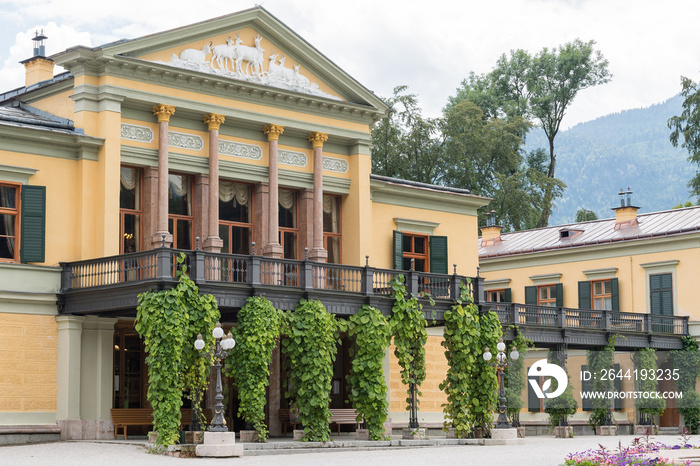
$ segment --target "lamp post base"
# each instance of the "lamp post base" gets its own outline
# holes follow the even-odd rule
[[[491,429],[491,438],[483,440],[485,445],[519,445],[524,444],[524,439],[518,437],[517,428],[508,428],[504,429]]]
[[[235,432],[204,432],[204,443],[196,446],[196,457],[239,457],[244,455],[244,446],[241,444],[235,444]]]

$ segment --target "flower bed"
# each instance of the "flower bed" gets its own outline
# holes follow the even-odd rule
[[[593,449],[582,452],[574,453],[569,454],[562,466],[600,466],[604,465],[619,466],[637,465],[650,466],[676,466],[680,464],[691,465],[690,461],[682,463],[674,463],[672,459],[666,458],[656,453],[662,450],[669,450],[688,449],[697,448],[687,442],[687,438],[682,438],[681,444],[669,446],[658,442],[651,442],[647,438],[636,438],[629,447],[623,447],[621,442],[616,450],[609,450],[601,445],[599,449]]]

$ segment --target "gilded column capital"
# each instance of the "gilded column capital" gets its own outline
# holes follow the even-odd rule
[[[312,143],[312,148],[322,148],[324,143],[328,140],[328,134],[319,132],[313,132],[308,134],[308,141]]]
[[[268,124],[263,129],[263,133],[268,136],[268,141],[275,141],[279,140],[279,136],[284,132],[284,127],[280,125]]]
[[[175,113],[175,107],[163,104],[153,105],[153,114],[158,117],[158,122],[169,122],[170,117]]]
[[[225,116],[219,114],[211,113],[204,116],[203,121],[208,127],[209,131],[215,130],[219,130],[220,126],[225,122]]]

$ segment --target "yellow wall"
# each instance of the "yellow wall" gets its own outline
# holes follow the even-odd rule
[[[57,344],[57,325],[54,317],[50,316],[2,313],[0,317],[4,325],[0,326],[0,412],[56,412],[56,366]]]

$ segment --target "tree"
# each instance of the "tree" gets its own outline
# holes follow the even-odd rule
[[[547,177],[554,180],[556,161],[556,154],[554,148],[554,140],[559,131],[563,117],[579,91],[608,82],[612,76],[608,70],[608,61],[604,59],[601,52],[594,50],[595,41],[583,42],[577,39],[555,49],[544,48],[536,55],[532,56],[524,50],[512,50],[509,57],[502,55],[493,71],[488,76],[497,93],[504,96],[501,111],[507,115],[518,115],[535,121],[544,131],[549,143],[549,163],[547,169]],[[555,193],[554,187],[548,187],[545,193],[542,211],[537,226],[544,227],[548,225]]]
[[[592,211],[587,209],[579,208],[576,213],[575,222],[585,222],[589,221],[598,220],[597,215]]]
[[[672,131],[670,135],[670,140],[673,146],[677,147],[680,139],[682,135],[681,147],[687,149],[689,154],[688,160],[693,163],[700,164],[700,85],[685,77],[681,77],[682,90],[681,93],[684,99],[682,106],[683,110],[680,116],[674,116],[668,120],[668,126]],[[688,185],[691,189],[691,194],[700,197],[700,171],[689,181]]]

